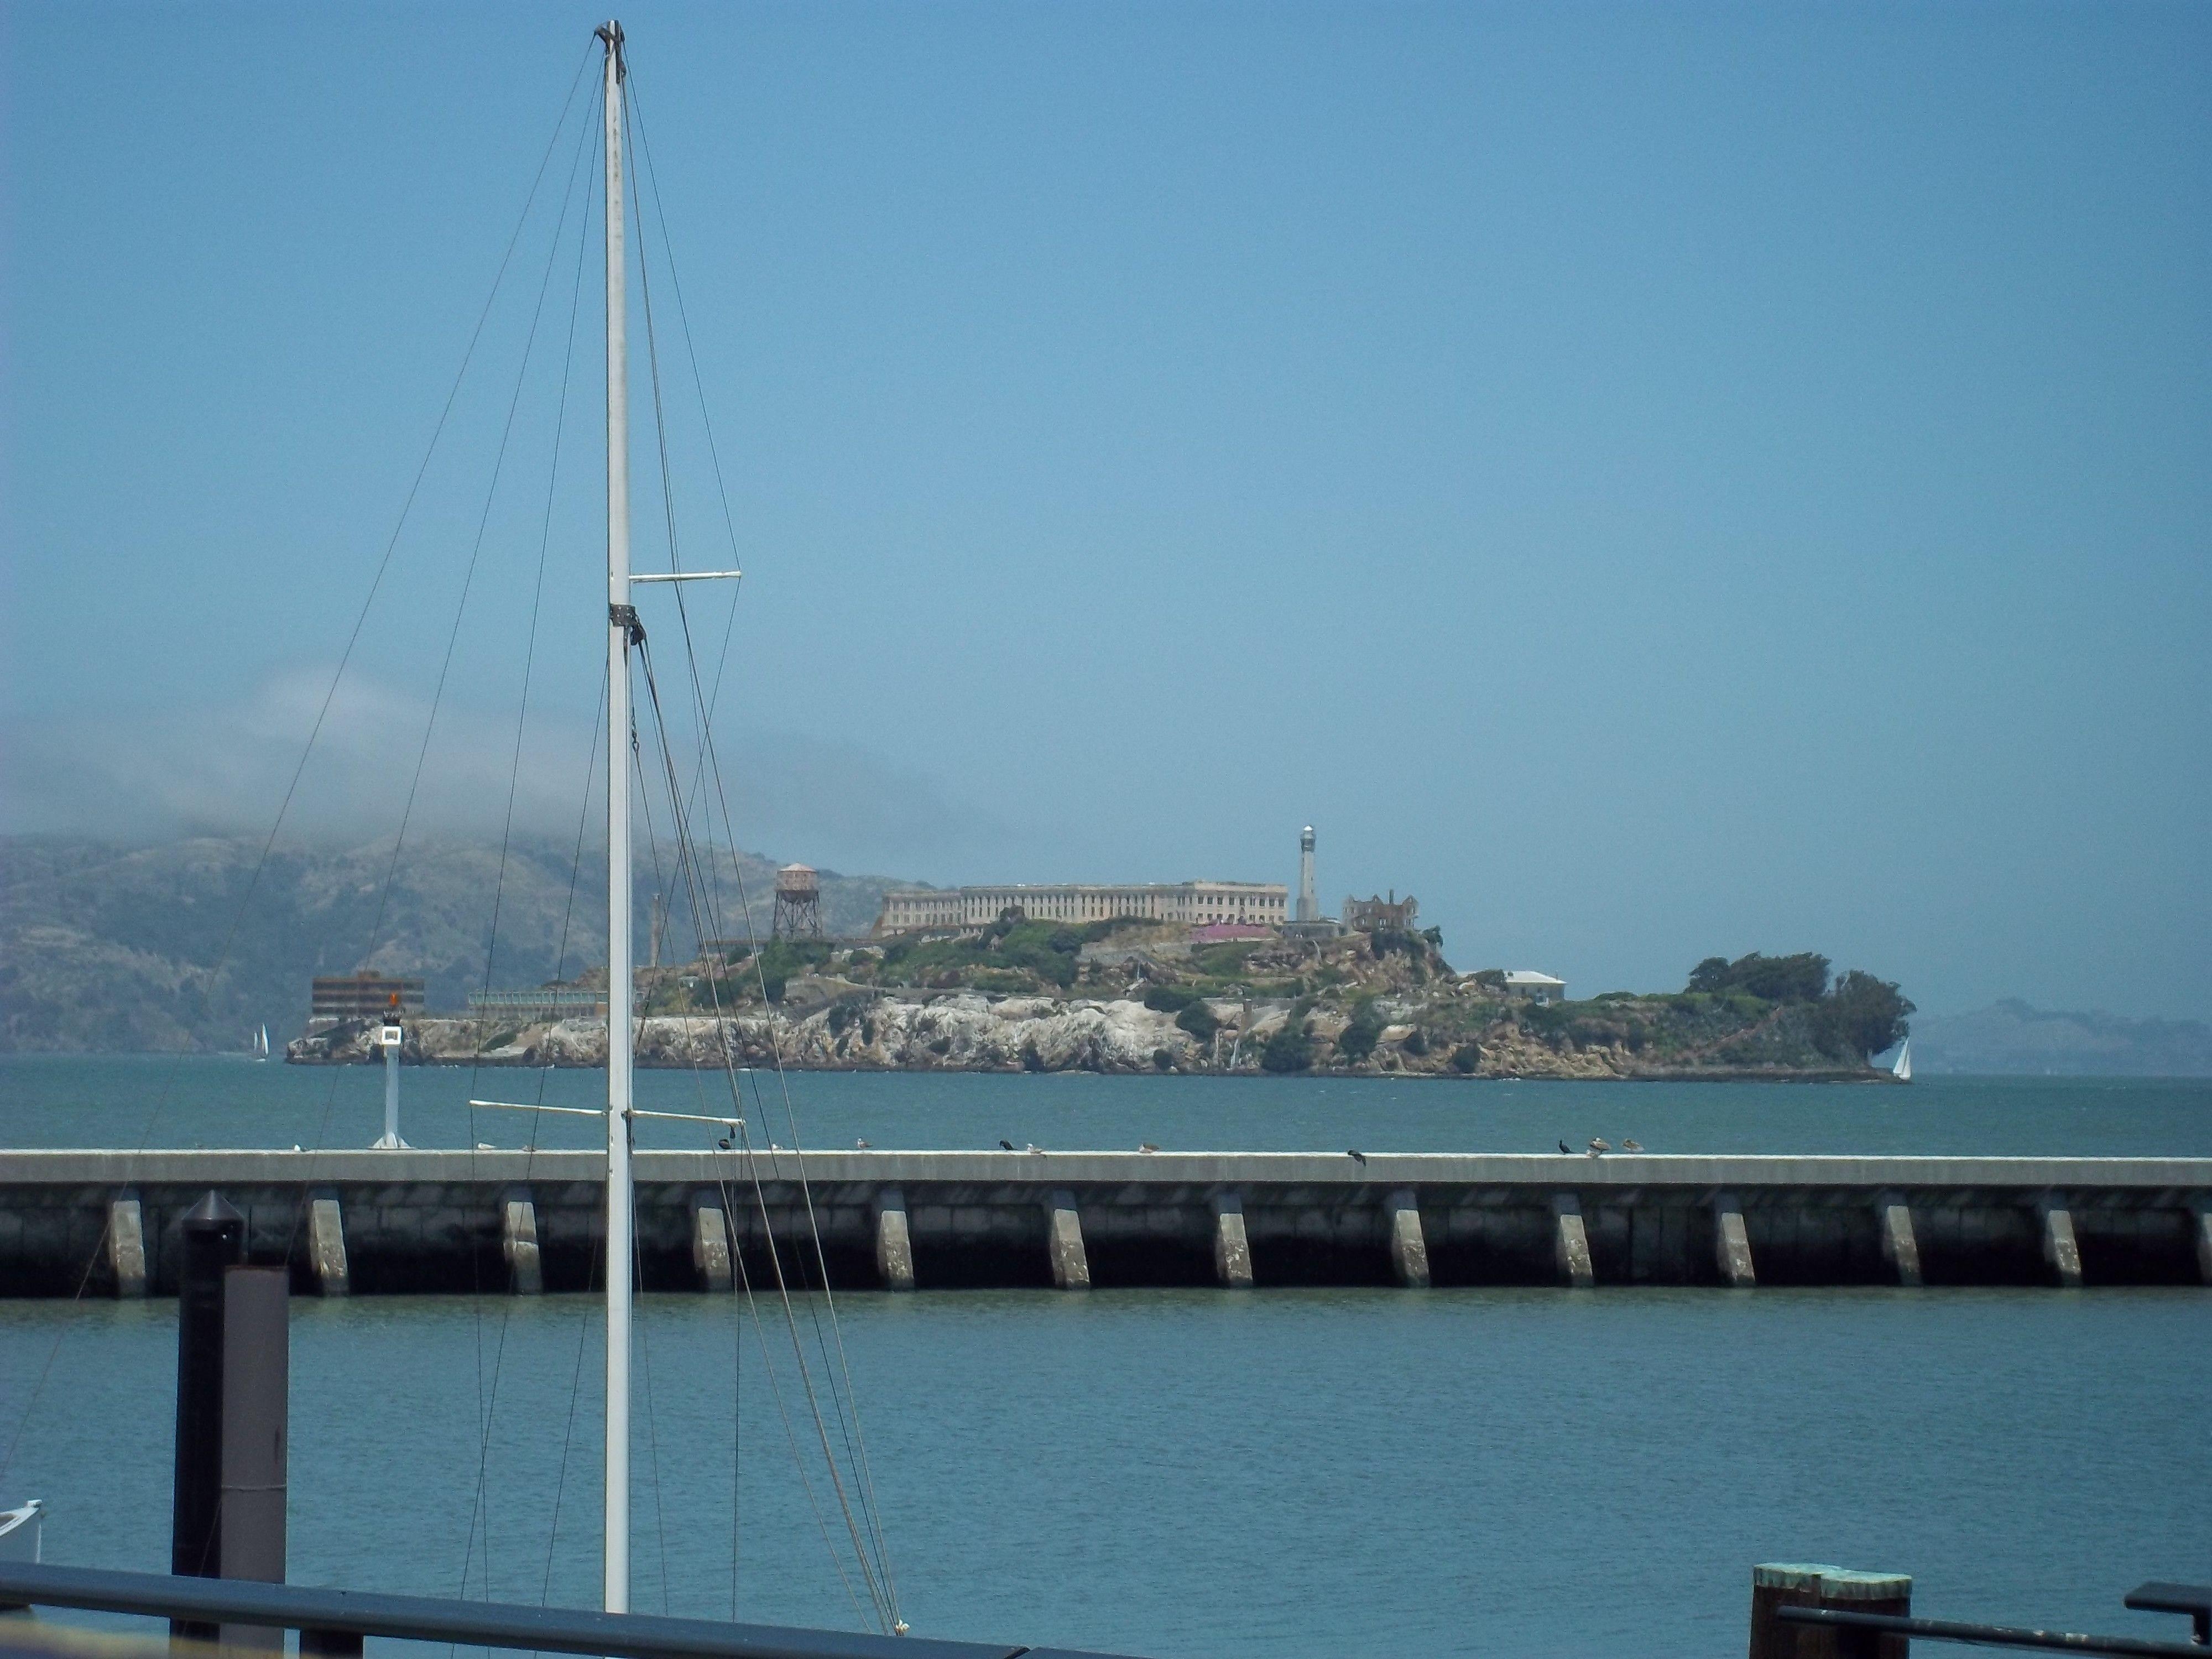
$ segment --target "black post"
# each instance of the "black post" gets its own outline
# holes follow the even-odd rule
[[[200,1577],[220,1577],[223,1328],[223,1274],[242,1255],[246,1218],[212,1190],[183,1218],[179,1323],[179,1359],[173,1513],[172,1574]],[[211,1643],[218,1638],[217,1626],[173,1619],[170,1630],[174,1641]]]
[[[286,1508],[288,1476],[289,1272],[286,1268],[234,1266],[223,1272],[221,1468],[220,1577],[283,1583],[286,1576]],[[224,1625],[222,1644],[229,1652],[261,1650],[282,1654],[284,1633],[281,1627]]]

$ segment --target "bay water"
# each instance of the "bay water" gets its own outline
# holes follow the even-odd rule
[[[2124,1612],[2118,1598],[2142,1578],[2212,1578],[2212,1297],[2206,1290],[1599,1290],[983,1292],[841,1295],[836,1319],[902,1613],[917,1633],[1158,1655],[1741,1653],[1753,1563],[1804,1559],[1913,1574],[1922,1613],[2179,1638],[2179,1621]],[[2200,1082],[1929,1079],[1909,1088],[811,1074],[789,1079],[806,1145],[1239,1147],[1540,1151],[1599,1133],[1668,1152],[1902,1152],[2212,1155],[2212,1087]],[[600,1334],[592,1299],[558,1296],[295,1302],[289,1561],[297,1582],[592,1605],[598,1591]],[[776,1307],[697,1295],[641,1299],[635,1437],[635,1596],[640,1610],[859,1627],[845,1530]],[[167,1562],[176,1310],[158,1301],[0,1304],[0,1501],[46,1499],[48,1560],[161,1571]],[[380,1128],[381,1078],[233,1060],[12,1057],[0,1062],[0,1145],[360,1145]],[[419,1145],[590,1142],[586,1120],[470,1121],[465,1070],[408,1069],[407,1137]],[[720,1080],[654,1073],[641,1092],[665,1109]],[[825,1389],[840,1360],[800,1309],[798,1341]],[[474,1091],[533,1098],[541,1074],[485,1072]],[[587,1104],[599,1076],[546,1076],[546,1098]],[[788,1129],[771,1079],[762,1121]],[[824,1397],[833,1441],[851,1431]]]

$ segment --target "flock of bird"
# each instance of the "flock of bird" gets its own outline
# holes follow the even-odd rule
[[[1612,1145],[1601,1137],[1593,1137],[1589,1142],[1585,1155],[1595,1159],[1613,1151]],[[1018,1149],[1010,1140],[1002,1138],[998,1143],[1000,1150],[1010,1152],[1018,1151],[1035,1155],[1045,1155],[1046,1149],[1030,1142]],[[1641,1153],[1645,1149],[1633,1138],[1622,1140],[1620,1151],[1631,1154]],[[1141,1142],[1136,1151],[1144,1154],[1158,1153],[1161,1149],[1155,1142]],[[1366,1156],[1358,1150],[1347,1150],[1345,1155],[1364,1165]],[[1559,1153],[1572,1156],[1573,1151],[1563,1138],[1557,1142]],[[870,1150],[871,1143],[865,1139],[855,1139],[855,1150]],[[733,1143],[726,1136],[716,1142],[720,1150],[729,1150]],[[479,1150],[491,1150],[488,1144],[479,1142]],[[771,1143],[771,1151],[782,1151],[780,1146]]]

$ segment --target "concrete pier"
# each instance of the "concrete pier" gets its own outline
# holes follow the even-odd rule
[[[734,1289],[730,1232],[719,1191],[695,1194],[692,1208],[693,1261],[702,1289],[710,1292],[726,1293]]]
[[[2071,1212],[2060,1200],[2046,1200],[2039,1205],[2043,1224],[2042,1249],[2045,1260],[2049,1263],[2061,1287],[2077,1288],[2082,1284],[2081,1260]]]
[[[1898,1285],[1908,1287],[1919,1286],[1923,1282],[1919,1255],[1910,1206],[1893,1194],[1885,1194],[1878,1206],[1881,1231],[1881,1247],[1884,1259],[1893,1264]]]
[[[1064,1189],[1053,1192],[1047,1203],[1048,1244],[1054,1282],[1060,1290],[1089,1290],[1092,1285],[1077,1202],[1072,1192]]]
[[[1390,1249],[1393,1270],[1399,1283],[1408,1288],[1429,1288],[1431,1281],[1428,1252],[1423,1230],[1418,1195],[1410,1188],[1402,1188],[1392,1194],[1388,1201],[1390,1226]]]
[[[107,1232],[107,1259],[118,1300],[144,1297],[147,1289],[142,1207],[137,1194],[125,1193],[110,1203]]]
[[[1717,1194],[1713,1204],[1716,1264],[1723,1283],[1733,1288],[1753,1288],[1757,1282],[1747,1226],[1740,1201],[1731,1194]]]
[[[544,1285],[536,1221],[535,1205],[526,1188],[509,1189],[503,1200],[501,1220],[501,1255],[508,1268],[510,1290],[517,1295],[542,1294]]]
[[[341,1199],[333,1194],[321,1194],[312,1199],[309,1222],[309,1261],[316,1290],[325,1297],[344,1297],[350,1293],[350,1273],[343,1230]]]
[[[1214,1218],[1214,1262],[1218,1283],[1226,1289],[1249,1289],[1255,1284],[1249,1240],[1245,1226],[1241,1193],[1232,1190],[1214,1194],[1210,1204]]]
[[[801,1167],[788,1152],[637,1152],[637,1267],[648,1290],[695,1290],[728,1270],[843,1289],[1168,1285],[1723,1285],[1754,1276],[1760,1287],[1909,1284],[1908,1256],[1925,1285],[2203,1284],[2212,1272],[2212,1160],[1370,1154],[856,1152],[809,1153]],[[579,1291],[596,1285],[604,1225],[603,1156],[596,1152],[0,1151],[0,1296],[72,1296],[91,1273],[173,1295],[181,1215],[212,1188],[246,1214],[251,1260],[290,1266],[295,1293]],[[118,1240],[128,1240],[127,1203],[138,1206],[137,1271],[117,1276]],[[720,1243],[702,1237],[701,1194],[714,1194]]]
[[[903,1191],[895,1187],[884,1188],[875,1198],[875,1257],[878,1276],[884,1289],[899,1291],[913,1291],[915,1282],[910,1231]]]

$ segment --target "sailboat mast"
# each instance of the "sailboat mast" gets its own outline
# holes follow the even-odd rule
[[[629,654],[637,624],[631,602],[629,562],[623,105],[623,32],[611,20],[597,32],[606,46],[604,73],[608,561],[608,904],[609,933],[607,1147],[605,1267],[606,1279],[604,1607],[608,1612],[627,1612],[629,1606],[629,1442],[633,1199],[630,1158],[633,1058],[629,737],[631,725]]]

